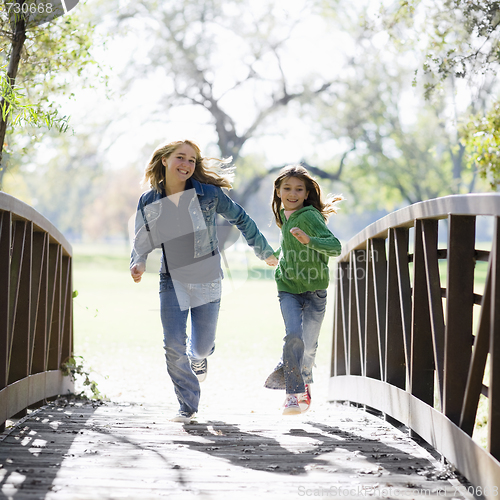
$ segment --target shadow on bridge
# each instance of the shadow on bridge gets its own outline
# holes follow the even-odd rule
[[[427,498],[472,498],[450,470],[444,468],[406,435],[380,420],[356,409],[340,405],[327,405],[328,411],[319,410],[312,419],[277,419],[271,414],[230,415],[226,421],[212,419],[184,426],[164,420],[165,407],[130,404],[64,404],[60,402],[33,412],[10,432],[5,433],[0,446],[0,497],[16,500],[49,499],[79,500],[126,498],[136,499],[177,498],[269,498],[273,500],[297,496],[325,494],[361,498],[370,494],[401,496],[423,495]],[[323,423],[333,418],[339,422],[334,426]]]
[[[421,457],[416,457],[377,439],[370,439],[365,436],[336,427],[313,421],[305,421],[301,427],[287,429],[278,438],[267,436],[260,431],[246,432],[237,425],[219,421],[210,422],[184,426],[184,430],[193,437],[203,437],[203,441],[193,441],[173,440],[174,443],[189,446],[192,450],[225,460],[237,466],[280,474],[291,474],[296,475],[307,474],[312,466],[343,474],[354,473],[356,468],[351,460],[334,460],[330,457],[324,459],[320,458],[332,453],[353,452],[364,463],[365,474],[382,475],[382,471],[392,474],[412,475],[417,471],[429,479],[445,479],[449,476],[443,471],[436,470],[435,464]]]
[[[93,413],[100,404],[87,405],[84,416],[79,407],[72,403],[68,403],[64,399],[53,402],[47,407],[43,407],[36,410],[29,410],[26,416],[12,423],[12,427],[4,431],[0,438],[0,497],[7,498],[44,498],[45,494],[58,490],[53,483],[58,474],[65,459],[70,456],[70,451],[77,436],[82,432]],[[76,418],[77,425],[73,425]]]

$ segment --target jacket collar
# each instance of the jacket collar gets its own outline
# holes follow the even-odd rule
[[[297,215],[306,211],[311,211],[317,210],[316,208],[311,205],[306,205],[308,206],[304,206],[301,208],[292,213],[288,219],[285,216],[285,212],[284,208],[281,208],[280,211],[281,219],[286,222]]]
[[[195,190],[197,195],[201,196],[204,194],[203,187],[202,183],[191,177],[190,179],[192,183],[192,185]]]

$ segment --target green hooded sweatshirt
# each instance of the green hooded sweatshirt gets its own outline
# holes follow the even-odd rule
[[[328,288],[329,280],[328,259],[332,256],[338,256],[341,252],[341,244],[328,228],[320,212],[312,206],[305,206],[291,214],[287,221],[282,208],[280,217],[285,221],[281,229],[280,247],[274,254],[280,260],[275,273],[278,290],[296,294]],[[310,241],[307,245],[301,243],[289,232],[293,227],[298,227],[310,237]]]

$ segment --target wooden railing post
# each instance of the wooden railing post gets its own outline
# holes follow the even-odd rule
[[[47,295],[48,291],[47,287],[48,259],[48,235],[45,233],[34,233],[33,256],[33,275],[32,302],[34,305],[32,313],[33,334],[32,341],[31,373],[42,373],[46,368],[45,358],[46,360],[47,346],[46,342],[47,332]]]
[[[49,244],[49,299],[52,306],[49,309],[47,329],[48,333],[47,343],[47,370],[53,370],[58,369],[60,357],[59,352],[60,348],[59,343],[60,321],[60,283],[61,279],[60,272],[60,263],[61,259],[60,252],[60,248],[54,244]]]
[[[13,279],[14,285],[11,289],[11,324],[10,355],[8,375],[8,383],[10,384],[28,376],[28,360],[30,321],[30,300],[27,300],[30,294],[31,284],[31,258],[32,226],[28,221],[15,221],[15,233],[12,260],[14,267]]]
[[[496,217],[495,220],[491,264],[491,295],[490,318],[490,344],[489,348],[490,358],[490,371],[488,396],[489,402],[488,451],[495,457],[500,460],[500,217]]]
[[[387,285],[387,261],[385,243],[385,239],[377,238],[369,240],[369,260],[371,269],[374,291],[373,297],[374,301],[377,351],[378,357],[378,378],[384,379],[386,348],[386,307]]]
[[[398,269],[396,249],[396,230],[391,228],[389,236],[387,259],[386,310],[386,330],[385,335],[386,339],[385,343],[386,351],[385,357],[384,378],[386,382],[404,390],[406,383],[406,370],[404,336],[404,332],[402,310],[403,310],[399,287],[400,279]]]
[[[446,321],[444,371],[443,413],[456,424],[460,423],[461,410],[466,388],[468,372],[464,367],[469,367],[471,359],[473,343],[474,339],[472,335],[474,299],[474,275],[475,259],[474,255],[475,241],[475,216],[467,216],[449,215],[448,223],[447,284]],[[462,346],[458,350],[457,345]]]
[[[62,311],[61,332],[61,346],[60,363],[66,362],[73,353],[73,310],[72,306],[73,296],[71,262],[69,256],[62,255],[62,302],[61,307]]]
[[[443,407],[444,335],[445,328],[438,257],[438,221],[433,219],[426,219],[421,221],[422,239],[424,253],[425,273],[425,280],[427,284],[427,291],[428,305],[430,320],[431,347],[433,358],[433,362],[437,384],[439,407]]]
[[[347,331],[349,322],[348,317],[348,312],[344,307],[350,302],[346,297],[349,289],[350,275],[349,277],[350,269],[348,263],[343,263],[337,267],[336,284],[336,316],[335,331],[332,346],[332,359],[331,370],[332,376],[343,375],[347,374],[347,358],[346,347]]]
[[[353,251],[351,258],[351,286],[350,295],[352,299],[350,319],[351,320],[350,331],[350,344],[354,347],[350,353],[351,361],[353,368],[359,364],[361,368],[361,375],[366,376],[366,337],[365,333],[366,327],[366,295],[367,261],[365,249]]]
[[[431,331],[431,319],[429,311],[428,293],[427,289],[424,248],[422,220],[415,220],[415,234],[413,264],[413,297],[411,343],[410,388],[411,394],[420,399],[429,405],[433,407],[434,389],[434,361]]]
[[[7,386],[8,368],[9,348],[8,336],[10,321],[10,258],[12,242],[11,225],[12,227],[12,214],[9,212],[0,212],[0,276],[3,276],[0,280],[0,390],[2,390]],[[0,431],[5,430],[5,424],[2,417],[0,420]]]

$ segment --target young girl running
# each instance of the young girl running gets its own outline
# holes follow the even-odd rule
[[[283,411],[284,415],[300,414],[309,408],[311,401],[310,385],[313,381],[312,373],[318,342],[318,338],[326,307],[327,288],[329,281],[328,258],[341,254],[341,244],[326,226],[326,221],[331,214],[336,213],[336,204],[344,198],[339,195],[330,197],[323,201],[321,188],[304,167],[293,165],[282,169],[274,183],[272,206],[277,225],[281,228],[281,247],[274,254],[279,257],[279,263],[275,273],[281,310],[285,325],[286,334],[284,340],[283,353],[281,361],[266,381],[265,387],[272,389],[286,389],[286,397]]]

